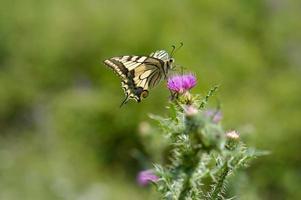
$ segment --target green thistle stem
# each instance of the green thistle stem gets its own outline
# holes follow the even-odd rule
[[[223,189],[227,175],[228,175],[230,170],[227,164],[227,162],[226,162],[223,167],[222,172],[222,173],[219,178],[215,186],[214,187],[213,191],[211,192],[210,199],[213,200],[221,199],[221,196],[220,195]]]
[[[186,159],[183,160],[183,171],[186,175],[182,188],[180,195],[178,199],[179,200],[185,200],[185,198],[192,188],[191,183],[192,178],[196,170],[197,170],[198,164],[200,161],[201,156],[199,156],[200,148],[194,148],[196,149],[192,149],[190,156],[187,156]]]
[[[191,189],[192,188],[191,184],[191,180],[194,173],[197,167],[197,165],[199,161],[199,159],[195,159],[194,161],[190,161],[193,163],[191,163],[192,165],[188,167],[190,168],[184,169],[184,173],[187,175],[184,181],[183,185],[182,190],[178,199],[179,200],[185,200],[185,198]],[[198,151],[197,152],[196,150],[195,155],[198,155]],[[193,156],[193,158],[197,158],[197,156]]]
[[[189,192],[191,188],[190,182],[191,176],[191,174],[187,174],[188,176],[185,180],[183,184],[183,187],[178,200],[184,200],[187,195],[188,191]]]

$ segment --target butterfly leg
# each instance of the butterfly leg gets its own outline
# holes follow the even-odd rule
[[[172,102],[173,100],[178,98],[178,94],[172,91],[172,90],[168,90],[170,91],[170,97],[169,97]]]
[[[126,92],[126,97],[125,98],[119,107],[121,108],[124,104],[126,104],[129,98],[128,92],[127,94]]]

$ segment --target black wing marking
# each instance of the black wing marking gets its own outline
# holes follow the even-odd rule
[[[104,61],[104,63],[112,69],[113,69],[114,72],[122,78],[125,79],[128,73],[128,69],[125,67],[123,63],[113,58],[111,58]]]

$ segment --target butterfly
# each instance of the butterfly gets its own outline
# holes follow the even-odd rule
[[[125,98],[121,104],[120,107],[128,102],[129,99],[133,99],[137,102],[141,102],[142,99],[147,97],[149,93],[149,89],[155,87],[162,79],[166,79],[169,71],[173,68],[174,59],[164,50],[159,50],[152,53],[148,56],[133,56],[125,55],[127,56],[114,57],[104,60],[104,64],[111,68],[121,79],[121,85],[123,90],[125,94]]]

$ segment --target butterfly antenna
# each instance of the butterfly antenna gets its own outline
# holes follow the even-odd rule
[[[175,49],[174,53],[176,53],[182,46],[183,48],[184,43],[183,45],[183,41],[182,43],[181,41],[179,47]]]
[[[172,57],[175,51],[176,47],[175,45],[170,46],[172,47],[172,50],[170,56],[171,54],[171,58]]]
[[[177,49],[175,45],[172,45],[172,50],[170,55],[171,55],[172,58],[174,54],[184,45],[183,42],[180,42],[179,48],[178,46]]]

